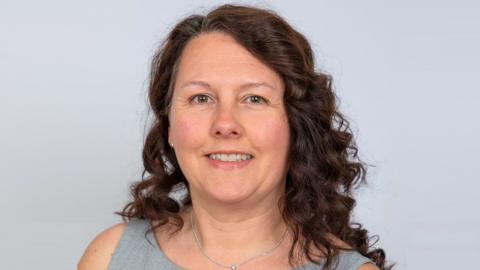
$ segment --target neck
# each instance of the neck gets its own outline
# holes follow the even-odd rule
[[[267,251],[276,245],[285,235],[286,227],[281,214],[281,210],[276,203],[264,203],[265,207],[262,207],[262,203],[257,204],[255,208],[249,208],[241,207],[244,211],[237,209],[230,209],[236,206],[229,206],[228,209],[218,209],[208,204],[203,204],[196,200],[192,208],[185,212],[184,220],[193,221],[195,231],[202,249],[211,256],[216,258],[234,262]],[[189,226],[191,230],[193,226]]]

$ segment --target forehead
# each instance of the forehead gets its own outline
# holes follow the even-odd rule
[[[181,82],[192,80],[205,80],[211,83],[244,83],[247,81],[264,81],[279,89],[283,88],[283,81],[279,75],[272,69],[260,61],[241,45],[236,42],[234,38],[226,34],[216,32],[202,34],[188,42],[182,53],[179,64],[176,81]]]

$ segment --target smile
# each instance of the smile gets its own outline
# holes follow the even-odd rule
[[[230,153],[226,154],[212,153],[205,156],[205,157],[208,162],[208,164],[214,168],[224,170],[236,170],[241,169],[247,167],[254,158],[252,155],[243,153]]]
[[[252,159],[252,155],[246,154],[237,153],[231,154],[221,154],[211,153],[213,154],[209,154],[207,157],[212,160],[217,160],[227,162],[238,162]]]

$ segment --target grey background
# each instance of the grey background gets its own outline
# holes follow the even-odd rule
[[[207,10],[222,1],[182,1],[174,4],[166,1],[2,1],[0,6],[0,203],[2,211],[0,234],[0,269],[74,269],[86,246],[100,232],[121,220],[112,213],[121,209],[128,199],[128,185],[140,178],[142,167],[140,155],[147,117],[146,94],[149,61],[158,43],[178,20],[188,14]],[[317,54],[318,67],[333,74],[342,110],[351,119],[364,160],[376,166],[370,169],[369,185],[358,190],[358,205],[354,215],[371,233],[380,235],[379,246],[386,250],[388,258],[397,262],[397,269],[477,269],[480,235],[478,166],[480,98],[479,89],[480,62],[479,3],[464,1],[240,1],[274,9],[308,37]]]

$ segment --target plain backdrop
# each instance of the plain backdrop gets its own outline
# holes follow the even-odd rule
[[[90,241],[103,230],[121,221],[113,212],[120,210],[129,199],[128,185],[140,179],[142,170],[141,151],[147,119],[146,89],[151,56],[172,26],[186,15],[205,12],[223,1],[123,1],[115,0],[52,1],[10,1],[0,0],[0,203],[2,213],[0,227],[0,269],[73,269]],[[377,246],[385,249],[388,259],[397,263],[397,269],[479,269],[477,264],[480,253],[479,169],[480,63],[480,27],[479,4],[472,1],[298,1],[239,1],[275,10],[308,38],[316,53],[317,68],[333,75],[341,109],[352,122],[362,158],[371,165],[368,186],[358,189],[354,220],[361,222],[372,234],[381,236]]]

